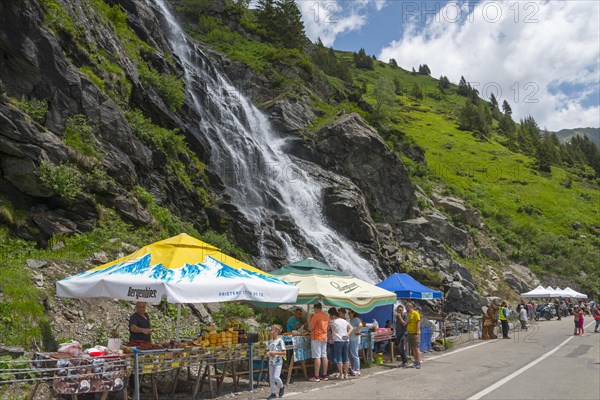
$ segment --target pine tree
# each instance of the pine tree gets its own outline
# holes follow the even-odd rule
[[[296,0],[257,0],[256,18],[257,24],[263,31],[267,41],[289,48],[302,48],[306,42],[306,38],[304,30],[304,25],[301,18],[301,13],[295,1]]]
[[[458,86],[457,94],[461,96],[468,96],[470,93],[471,89],[469,83],[468,85],[464,77],[465,76],[461,76]]]
[[[327,75],[336,77],[346,82],[350,82],[351,78],[350,69],[347,63],[342,60],[338,60],[337,56],[332,48],[326,48],[323,44],[320,38],[318,38],[316,44],[311,49],[311,58],[316,65]]]
[[[496,98],[494,94],[495,93],[491,93],[490,100],[492,108],[497,109],[498,107],[498,103]]]
[[[502,105],[502,109],[505,116],[511,116],[512,114],[512,110],[510,106],[506,100],[504,100]]]
[[[287,48],[302,48],[306,40],[303,21],[301,12],[295,0],[279,0],[277,4],[275,22],[276,24],[274,28],[283,46]]]
[[[478,112],[477,108],[470,99],[467,99],[464,105],[459,114],[458,121],[459,129],[464,130],[475,130],[477,125]]]
[[[275,34],[273,27],[273,23],[276,18],[276,0],[258,0],[256,6],[256,21],[259,27],[261,27],[265,33],[267,41],[268,40],[272,42]]]
[[[475,101],[470,97],[466,99],[465,104],[459,115],[458,123],[461,130],[469,130],[478,133],[482,136],[487,136],[491,129],[491,114],[489,108],[481,101]]]
[[[438,86],[442,89],[446,89],[450,88],[450,83],[449,79],[445,76],[440,76]]]
[[[358,53],[354,53],[353,55],[353,59],[355,64],[357,68],[373,70],[374,69],[373,65],[373,61],[372,58],[367,55],[365,49],[361,48]]]
[[[396,95],[401,96],[403,93],[402,88],[402,84],[399,78],[397,77],[395,77],[393,82],[394,84],[394,91]]]
[[[526,154],[535,157],[541,139],[539,126],[532,116],[529,116],[522,120],[517,128],[517,140],[522,151]]]
[[[395,59],[394,58],[390,58],[389,63],[390,65],[394,67],[398,67],[398,65]]]
[[[423,91],[421,87],[416,83],[415,83],[412,88],[411,91],[411,95],[417,100],[422,100],[424,96],[423,95]]]
[[[418,73],[424,75],[430,75],[431,73],[430,69],[429,68],[426,64],[422,64],[424,65],[419,65]]]

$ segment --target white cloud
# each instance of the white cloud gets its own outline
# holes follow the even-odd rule
[[[320,38],[324,45],[328,47],[333,45],[338,35],[361,29],[367,22],[368,14],[372,7],[376,12],[384,8],[386,4],[386,0],[362,0],[348,1],[338,0],[316,1],[296,0],[301,11],[304,24],[307,35],[313,42]]]
[[[516,119],[532,115],[540,126],[553,130],[577,127],[600,126],[600,106],[585,107],[582,102],[588,95],[598,96],[600,67],[600,3],[595,1],[576,1],[514,2],[484,1],[467,9],[466,3],[451,3],[421,18],[420,10],[412,11],[405,26],[402,37],[392,42],[381,51],[379,58],[386,61],[393,57],[402,66],[408,69],[426,63],[436,78],[444,74],[457,83],[462,75],[477,88],[482,96],[488,98],[493,91],[496,96],[509,101]]]

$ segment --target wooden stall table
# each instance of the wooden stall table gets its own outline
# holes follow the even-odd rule
[[[286,346],[286,350],[292,350],[292,354],[288,363],[286,371],[287,372],[286,385],[290,384],[292,374],[294,370],[302,370],[305,378],[308,379],[308,376],[306,364],[306,360],[311,360],[311,341],[310,336],[283,336]],[[300,365],[296,365],[299,361]]]
[[[394,361],[394,344],[395,336],[393,332],[390,328],[379,328],[377,332],[374,332],[373,341],[375,345],[380,342],[389,341],[390,347],[391,360]]]
[[[192,395],[193,399],[202,388],[205,382],[208,383],[211,396],[219,395],[226,376],[233,379],[234,390],[238,391],[239,380],[242,376],[251,374],[251,369],[249,366],[245,368],[243,366],[248,360],[248,343],[240,343],[238,344],[233,344],[218,348],[214,347],[209,348],[206,355],[202,359],[202,363]],[[213,380],[217,382],[216,391],[213,385]],[[204,367],[204,371],[202,373],[202,367]]]
[[[290,384],[293,371],[301,370],[303,373],[305,378],[308,378],[306,360],[311,360],[310,345],[310,336],[282,336],[283,339],[286,346],[286,350],[291,354],[290,359],[284,361],[284,365],[282,369],[282,373],[286,378],[286,385]],[[259,343],[254,346],[255,350],[254,354],[257,359],[260,359],[260,365],[257,383],[258,386],[262,380],[262,379],[266,357],[265,358],[266,344],[264,343]]]

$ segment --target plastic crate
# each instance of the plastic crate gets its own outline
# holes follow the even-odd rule
[[[261,360],[253,360],[253,371],[254,369],[253,379],[258,382],[259,378],[258,375],[259,375],[261,364]],[[263,361],[263,369],[260,380],[263,381],[267,380],[268,368],[268,360],[266,359],[264,360]]]

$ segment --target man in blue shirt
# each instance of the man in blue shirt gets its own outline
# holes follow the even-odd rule
[[[302,311],[300,308],[296,308],[293,315],[288,319],[287,324],[287,332],[292,332],[292,331],[300,329],[300,328],[303,324],[301,320],[302,315]]]

